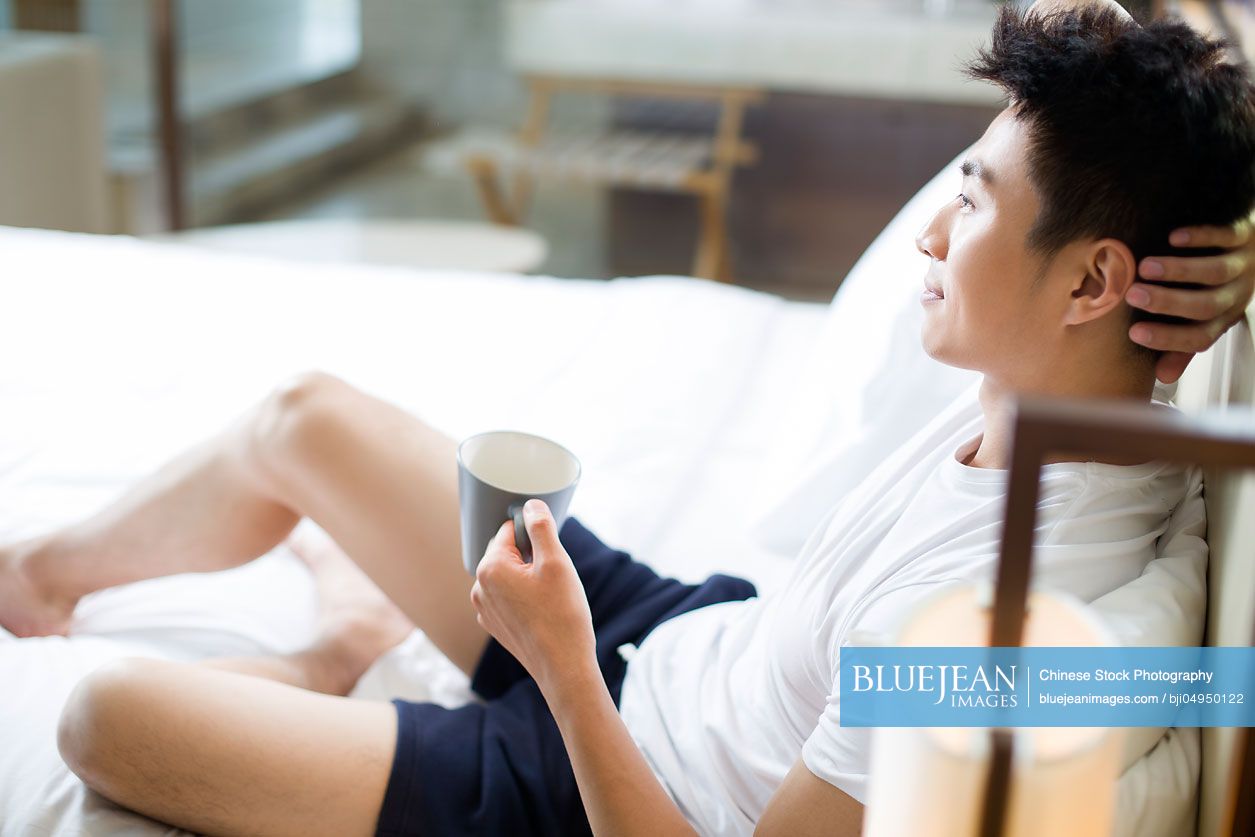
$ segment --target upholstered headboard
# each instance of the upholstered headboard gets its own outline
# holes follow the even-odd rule
[[[1205,471],[1205,498],[1208,515],[1209,570],[1208,607],[1205,643],[1212,646],[1249,646],[1255,636],[1255,471],[1230,471],[1210,469]],[[1187,412],[1252,404],[1255,399],[1255,340],[1252,335],[1255,308],[1248,310],[1244,322],[1231,329],[1209,352],[1195,359],[1182,379],[1177,392],[1177,405]],[[1235,786],[1247,746],[1245,729],[1209,728],[1202,729],[1202,762],[1198,837],[1230,837],[1237,793]],[[1245,767],[1255,777],[1255,763]]]

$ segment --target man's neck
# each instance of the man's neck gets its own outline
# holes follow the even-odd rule
[[[1013,429],[1012,424],[1014,404],[1017,396],[1030,394],[1035,396],[1098,399],[1129,399],[1149,403],[1154,389],[1153,374],[1146,383],[1113,364],[1104,368],[1088,369],[1076,374],[1054,376],[1051,380],[1010,386],[987,374],[981,384],[979,398],[984,418],[984,433],[975,452],[964,463],[979,468],[1006,469],[1010,467]],[[1093,461],[1102,461],[1114,464],[1141,464],[1133,460],[1093,457]],[[1046,462],[1074,461],[1068,455],[1047,457]]]

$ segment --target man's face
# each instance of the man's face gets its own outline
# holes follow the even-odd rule
[[[961,194],[939,209],[916,239],[918,250],[932,258],[923,285],[940,296],[924,293],[920,300],[926,311],[921,340],[928,355],[949,365],[977,370],[1011,381],[1029,372],[1058,335],[1058,320],[1049,304],[1050,275],[1035,285],[1033,279],[1041,265],[1040,256],[1028,251],[1026,237],[1038,214],[1039,201],[1027,178],[1027,132],[1008,109],[997,115],[963,163]]]

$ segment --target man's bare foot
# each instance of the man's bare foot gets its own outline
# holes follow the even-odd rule
[[[31,571],[31,559],[37,545],[35,541],[27,541],[0,548],[0,626],[19,637],[67,635],[77,599],[57,595]]]
[[[298,529],[286,542],[313,573],[320,601],[318,636],[308,653],[326,661],[347,694],[375,660],[408,637],[414,627],[410,621],[329,537],[319,531]]]

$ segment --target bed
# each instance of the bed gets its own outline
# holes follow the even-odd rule
[[[598,281],[501,274],[443,273],[348,265],[300,265],[122,238],[0,228],[7,268],[0,282],[0,501],[0,538],[19,538],[86,514],[183,447],[219,428],[289,374],[311,368],[328,370],[421,416],[455,438],[500,426],[555,437],[582,458],[583,476],[569,510],[600,536],[668,574],[693,581],[717,570],[743,575],[767,593],[782,580],[816,510],[840,497],[873,462],[971,384],[970,373],[932,365],[918,350],[917,298],[922,265],[910,238],[935,207],[950,197],[958,176],[950,165],[909,202],[849,274],[832,305],[794,302],[750,290],[686,277],[658,276]],[[87,671],[118,655],[143,654],[190,660],[212,655],[283,652],[309,639],[316,605],[308,576],[293,555],[281,546],[252,564],[229,572],[155,580],[99,593],[81,602],[71,638],[16,639],[0,631],[0,837],[37,834],[151,835],[178,833],[119,809],[86,790],[61,764],[54,745],[55,721],[68,691]],[[1196,820],[1199,736],[1169,734],[1135,761],[1120,781],[1119,834],[1179,837]],[[467,699],[465,679],[417,632],[368,671],[355,694],[457,702]]]
[[[790,559],[744,542],[738,526],[760,453],[791,383],[786,374],[818,332],[826,308],[690,278],[650,277],[603,282],[489,274],[422,274],[398,269],[295,265],[116,238],[3,229],[0,244],[7,263],[0,306],[0,402],[0,538],[14,539],[81,516],[188,444],[214,431],[285,377],[306,368],[326,369],[399,404],[456,437],[502,426],[557,438],[582,458],[584,473],[570,510],[609,543],[627,545],[661,569],[693,581],[721,568],[770,586]],[[252,565],[227,573],[156,580],[97,594],[81,604],[72,639],[0,640],[0,834],[155,834],[164,831],[85,793],[58,761],[53,730],[60,703],[82,674],[113,656],[135,653],[184,658],[290,649],[309,639],[315,602],[302,566],[282,547]],[[444,683],[452,700],[464,685],[418,634],[365,677],[358,693],[424,695]]]

